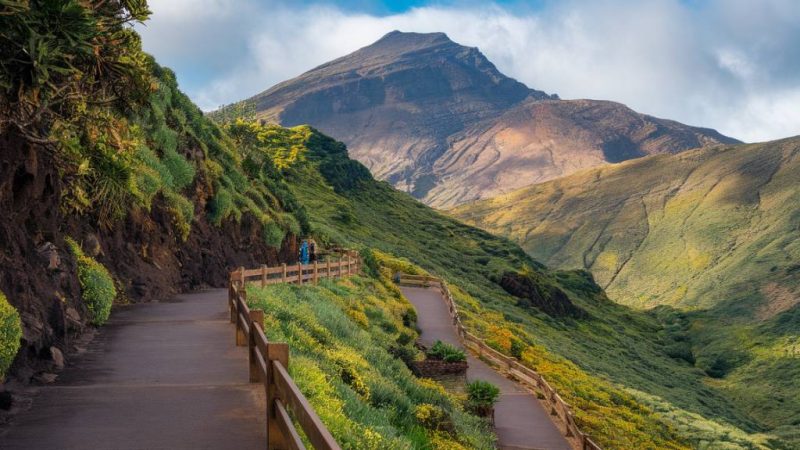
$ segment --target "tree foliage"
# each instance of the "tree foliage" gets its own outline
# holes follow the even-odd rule
[[[123,107],[130,102],[143,101],[147,98],[151,85],[146,55],[140,51],[140,38],[127,24],[144,21],[150,14],[146,0],[100,0],[90,1],[68,0],[3,0],[0,4],[0,91],[0,133],[10,127],[35,142],[50,142],[50,129],[60,122],[76,123],[76,117],[99,126],[107,106]]]

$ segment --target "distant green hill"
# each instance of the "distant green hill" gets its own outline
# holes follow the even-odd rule
[[[800,189],[800,137],[772,142],[696,150],[676,155],[655,156],[585,171],[577,174],[455,209],[452,213],[467,222],[517,241],[532,256],[555,267],[589,269],[614,301],[638,308],[654,308],[652,314],[670,325],[670,331],[686,340],[681,348],[672,349],[716,379],[707,382],[727,392],[742,408],[763,424],[788,430],[800,424],[800,311]]]

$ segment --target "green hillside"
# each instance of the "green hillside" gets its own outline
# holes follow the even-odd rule
[[[684,335],[675,331],[676,325],[664,326],[656,317],[609,301],[587,273],[576,271],[552,271],[526,256],[516,245],[444,216],[382,182],[376,182],[361,164],[347,159],[344,145],[314,132],[307,143],[308,153],[303,163],[287,171],[285,178],[297,200],[305,206],[313,234],[321,241],[360,246],[403,257],[455,284],[469,326],[510,355],[512,346],[524,348],[522,358],[549,375],[569,399],[584,410],[578,416],[593,433],[600,434],[606,446],[621,448],[665,439],[674,442],[726,441],[744,449],[758,442],[780,447],[780,440],[760,433],[770,425],[757,419],[727,391],[698,368],[675,356],[675,349],[684,347]],[[500,276],[509,272],[527,272],[542,285],[564,290],[572,302],[589,314],[585,319],[551,317],[539,309],[526,306],[499,287]],[[645,403],[662,414],[653,415],[651,410],[640,410],[634,399]],[[623,422],[635,424],[620,436]],[[662,426],[658,423],[677,428],[677,435]]]
[[[767,427],[792,434],[800,422],[800,342],[796,331],[800,328],[800,228],[800,137],[773,142],[698,150],[671,156],[656,156],[587,171],[453,210],[454,216],[518,242],[530,255],[555,267],[589,269],[614,301],[636,308],[647,308],[683,343],[670,350],[711,376],[707,383],[721,390],[752,418]]]

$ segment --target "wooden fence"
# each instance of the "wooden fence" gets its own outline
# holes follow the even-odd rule
[[[317,282],[320,278],[348,276],[360,272],[360,259],[357,254],[349,253],[342,260],[304,265],[281,266],[272,268],[264,266],[258,269],[248,270],[241,268],[231,273],[229,289],[230,322],[236,325],[236,346],[248,346],[250,382],[263,384],[266,396],[267,449],[301,450],[306,448],[294,423],[294,418],[313,447],[318,450],[340,450],[339,446],[288,373],[289,361],[289,349],[287,344],[269,342],[263,330],[264,312],[260,310],[251,310],[247,304],[246,282],[256,282],[263,286],[284,282],[291,283]]]
[[[255,269],[246,269],[242,267],[231,273],[230,282],[236,281],[243,285],[247,282],[259,283],[262,287],[273,284],[284,283],[294,283],[301,284],[309,282],[317,283],[320,278],[335,278],[353,275],[361,272],[361,263],[358,254],[354,252],[350,252],[341,258],[334,261],[316,262],[305,265],[300,264],[292,265],[283,264],[276,267],[269,267],[265,265]]]
[[[532,388],[546,400],[552,415],[559,417],[565,425],[564,433],[566,437],[576,439],[582,450],[601,450],[601,447],[578,428],[571,408],[540,374],[522,364],[515,358],[503,354],[487,345],[478,337],[468,332],[462,324],[458,309],[446,282],[436,277],[404,274],[400,274],[399,284],[428,287],[434,286],[438,287],[448,307],[452,321],[464,345],[474,350],[483,359],[487,360],[497,366],[505,369],[509,375]]]

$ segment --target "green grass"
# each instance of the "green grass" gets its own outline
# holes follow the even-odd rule
[[[655,156],[588,171],[459,208],[452,212],[471,223],[519,242],[527,252],[551,265],[567,268],[589,268],[613,300],[637,308],[653,308],[651,315],[664,325],[663,337],[670,343],[666,353],[707,374],[706,385],[723,395],[756,426],[783,441],[798,443],[795,429],[800,423],[800,359],[793,352],[798,345],[800,281],[796,268],[800,255],[800,233],[796,227],[800,216],[800,157],[800,139],[794,138],[767,143],[697,150],[676,155]]]
[[[265,310],[265,332],[270,340],[289,343],[290,350],[289,372],[341,446],[346,449],[424,449],[493,448],[493,436],[486,422],[463,411],[463,401],[446,393],[441,385],[429,380],[417,379],[396,355],[402,347],[415,354],[411,343],[417,335],[412,324],[403,322],[411,306],[385,276],[380,278],[355,277],[345,280],[324,280],[317,286],[274,285],[266,288],[248,287],[248,301],[251,307]]]

